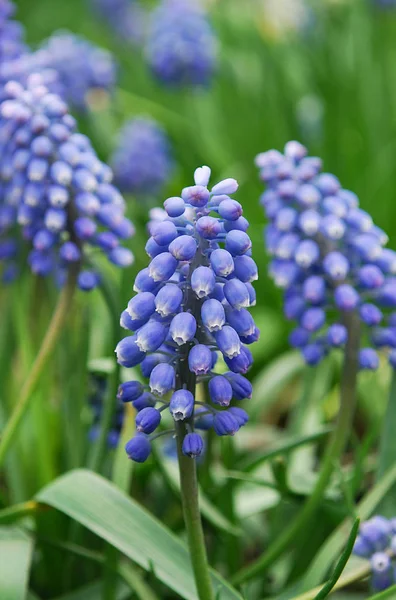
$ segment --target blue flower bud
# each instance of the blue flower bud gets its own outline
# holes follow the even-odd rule
[[[246,232],[249,227],[249,224],[248,220],[244,217],[242,216],[240,217],[234,221],[225,221],[223,225],[226,232],[229,232],[233,230],[237,230],[241,231]]]
[[[201,315],[202,321],[205,326],[210,332],[214,332],[218,331],[222,328],[225,323],[225,313],[224,309],[222,305],[218,300],[214,299],[210,299],[205,301],[202,305],[201,310]]]
[[[239,427],[243,426],[248,422],[249,418],[249,417],[246,411],[239,407],[232,407],[227,411],[229,412],[235,417],[238,423]]]
[[[318,177],[316,181],[317,186],[324,196],[336,194],[340,189],[340,183],[337,177],[331,174],[325,173],[321,173]]]
[[[321,199],[321,195],[317,188],[313,185],[309,184],[303,184],[297,189],[296,196],[296,200],[301,206],[305,208],[309,208],[317,205]]]
[[[355,541],[353,549],[353,554],[354,554],[363,558],[370,558],[373,552],[371,544],[362,536],[358,535]]]
[[[358,208],[352,208],[348,213],[346,220],[347,224],[353,228],[361,232],[366,232],[370,230],[373,226],[373,222],[371,216],[366,212]]]
[[[195,458],[201,455],[203,450],[204,446],[202,438],[199,434],[195,433],[189,433],[183,438],[182,449],[183,454],[192,458]]]
[[[304,281],[303,288],[303,296],[306,301],[312,304],[321,304],[325,301],[326,293],[326,285],[324,280],[322,277],[313,275],[309,277]]]
[[[138,432],[142,432],[148,434],[152,433],[157,428],[160,423],[161,419],[161,413],[156,409],[152,407],[147,407],[138,412],[136,416],[136,428]]]
[[[238,188],[238,184],[236,180],[232,178],[227,179],[223,180],[215,185],[211,190],[211,194],[213,195],[228,194],[232,194],[236,192]]]
[[[189,370],[197,375],[202,375],[207,373],[211,370],[212,364],[212,353],[210,349],[206,345],[202,344],[196,344],[190,351],[188,357]]]
[[[154,367],[158,364],[162,362],[167,362],[167,358],[163,354],[155,353],[145,357],[142,361],[140,366],[143,376],[149,378]]]
[[[342,284],[335,289],[334,296],[335,303],[338,308],[343,311],[351,311],[355,309],[358,305],[360,301],[359,295],[356,291],[351,285],[347,284]]]
[[[334,241],[341,240],[345,234],[346,230],[346,227],[343,221],[336,216],[330,214],[323,217],[320,224],[320,230],[322,234],[326,239]]]
[[[150,381],[149,383],[151,392],[160,396],[164,395],[174,388],[175,384],[175,371],[173,367],[169,364],[164,363],[160,363],[153,368],[150,375]]]
[[[158,313],[163,317],[167,317],[176,313],[177,313],[180,308],[183,298],[183,294],[181,289],[177,285],[171,284],[167,284],[158,292],[155,298],[155,308]]]
[[[200,236],[206,239],[211,240],[215,239],[221,233],[222,229],[222,225],[220,221],[216,218],[209,216],[203,216],[198,219],[196,223],[196,229]]]
[[[373,332],[371,337],[371,341],[374,346],[378,348],[389,347],[396,348],[396,330],[389,328],[376,328]]]
[[[118,389],[117,398],[125,402],[130,402],[138,399],[143,393],[144,389],[141,383],[137,381],[129,381],[119,385]]]
[[[367,303],[360,306],[359,313],[361,318],[364,323],[371,327],[379,324],[383,320],[383,315],[379,308],[373,304]]]
[[[331,347],[332,346],[337,347],[341,346],[345,344],[348,336],[346,327],[340,324],[336,323],[328,328],[327,334],[326,338]]]
[[[253,358],[249,349],[242,345],[239,354],[235,357],[231,359],[225,356],[224,358],[226,363],[230,370],[235,373],[239,373],[244,374],[248,371],[253,362]]]
[[[247,287],[244,283],[237,279],[230,279],[224,286],[223,290],[226,298],[231,307],[238,310],[250,306],[250,299],[249,292]]]
[[[341,281],[345,279],[349,271],[350,266],[348,261],[340,252],[334,251],[326,255],[323,261],[323,265],[325,273],[334,281]]]
[[[246,398],[251,398],[253,389],[251,383],[244,377],[240,373],[227,372],[224,376],[228,379],[231,385],[233,392],[233,396],[238,400],[242,400]]]
[[[301,267],[305,269],[310,267],[318,260],[320,256],[320,252],[318,244],[312,240],[303,240],[298,246],[295,253],[295,260],[297,264]]]
[[[251,257],[245,255],[236,257],[235,256],[234,263],[234,273],[237,278],[244,283],[250,282],[254,281],[258,279],[258,271],[257,266],[255,262]]]
[[[299,319],[307,307],[305,302],[301,296],[292,294],[290,296],[286,296],[287,292],[285,295],[284,306],[283,308],[285,317],[289,320]]]
[[[74,230],[78,238],[82,240],[87,240],[93,237],[96,231],[97,227],[95,223],[90,219],[85,217],[77,218],[74,224]]]
[[[178,234],[177,229],[173,222],[169,221],[161,221],[153,224],[150,231],[152,236],[155,241],[159,246],[168,245],[176,238]]]
[[[182,199],[186,202],[197,208],[202,208],[208,203],[210,195],[208,189],[204,186],[196,185],[194,186],[187,187],[182,190]]]
[[[206,186],[208,185],[211,173],[211,169],[207,166],[203,166],[197,168],[194,173],[194,180],[196,184],[197,185],[202,186]]]
[[[390,556],[385,552],[377,552],[371,556],[370,563],[372,572],[371,577],[371,584],[373,589],[378,592],[386,589],[392,585],[394,581],[393,573],[393,569]]]
[[[384,285],[378,292],[377,299],[380,305],[384,307],[391,308],[396,307],[396,282],[393,280],[388,281],[390,282],[384,284]]]
[[[177,268],[178,262],[169,252],[164,252],[153,258],[148,268],[148,273],[151,278],[156,282],[161,281],[165,281],[171,278]]]
[[[300,325],[305,329],[310,332],[315,332],[319,330],[323,327],[326,318],[324,310],[314,307],[316,308],[308,308],[302,315],[300,321]]]
[[[111,250],[108,254],[109,260],[114,264],[121,267],[125,267],[130,266],[132,263],[133,265],[134,257],[132,253],[129,249],[120,246]]]
[[[299,227],[304,234],[308,236],[313,236],[317,234],[319,230],[321,219],[320,214],[314,210],[306,210],[299,215],[298,222]]]
[[[301,327],[297,327],[290,333],[289,338],[289,342],[292,347],[297,348],[302,348],[307,345],[310,339],[310,333],[305,329]]]
[[[254,320],[250,312],[245,309],[241,309],[239,310],[227,310],[226,314],[227,316],[227,320],[230,326],[235,329],[239,336],[249,336],[254,334],[256,328],[255,325]]]
[[[225,376],[217,375],[210,380],[208,385],[209,393],[211,399],[213,403],[223,406],[228,406],[230,403],[233,396],[233,389],[230,382]]]
[[[232,327],[225,325],[222,329],[214,334],[215,339],[218,346],[223,355],[229,359],[233,359],[239,355],[241,351],[241,345],[239,337],[236,331]]]
[[[239,422],[236,418],[231,412],[227,410],[228,411],[216,412],[213,422],[213,428],[216,434],[220,436],[229,435],[234,435],[240,428]]]
[[[136,342],[136,335],[131,337],[127,337],[121,340],[117,345],[115,351],[117,358],[117,362],[121,365],[128,368],[133,367],[140,363],[143,359],[145,357],[145,353],[141,351]]]
[[[303,357],[306,363],[311,366],[316,366],[323,359],[324,355],[324,351],[323,346],[318,343],[312,343],[306,345],[302,350]]]
[[[144,392],[141,396],[132,402],[134,409],[138,412],[139,412],[145,408],[150,407],[154,407],[156,403],[156,400],[154,396],[148,392]]]
[[[184,344],[190,341],[194,338],[196,332],[197,324],[195,319],[193,315],[187,312],[183,312],[176,315],[172,320],[170,325],[169,332],[172,338],[179,346]]]
[[[231,255],[236,256],[244,254],[251,248],[251,241],[249,237],[245,232],[237,230],[232,230],[226,235],[225,249],[230,252]]]
[[[192,274],[191,279],[191,286],[198,298],[203,298],[209,296],[213,292],[216,282],[214,273],[209,267],[201,266],[195,269]]]
[[[365,265],[359,269],[357,275],[359,284],[366,289],[375,289],[381,287],[383,284],[385,279],[383,273],[379,268],[374,265]]]
[[[147,242],[145,246],[146,253],[147,253],[150,258],[153,258],[159,254],[163,253],[168,251],[168,245],[165,245],[161,246],[157,244],[153,237],[150,237]]]
[[[210,257],[210,261],[212,268],[216,275],[226,277],[231,274],[234,270],[234,261],[231,255],[227,250],[221,249],[216,249],[211,253]]]
[[[189,235],[182,235],[175,239],[169,246],[169,252],[173,255],[176,260],[185,261],[190,261],[195,256],[197,248],[197,244],[195,239]]]
[[[67,262],[78,262],[81,258],[81,253],[78,247],[74,242],[68,241],[61,246],[59,250],[59,254],[61,259]]]
[[[77,280],[78,287],[83,291],[90,291],[96,287],[99,283],[99,278],[97,274],[91,271],[85,270],[79,273]]]
[[[66,225],[67,217],[66,213],[63,209],[49,208],[46,212],[44,216],[44,223],[46,228],[51,231],[56,233],[62,231]]]
[[[296,224],[297,220],[297,212],[295,209],[288,207],[282,208],[276,213],[275,220],[275,225],[278,230],[282,232],[288,232],[292,230]]]
[[[151,452],[151,447],[149,439],[143,434],[137,434],[135,437],[128,441],[125,446],[125,450],[129,458],[137,462],[142,463],[146,461],[149,456]]]
[[[243,212],[242,207],[239,202],[231,199],[226,199],[221,202],[218,207],[218,211],[220,216],[224,219],[231,221],[236,221],[240,217],[241,217]]]
[[[362,348],[359,352],[359,365],[361,369],[370,370],[376,370],[379,365],[379,361],[378,354],[371,348]]]
[[[165,340],[167,335],[167,330],[165,326],[160,323],[155,321],[150,321],[137,331],[136,336],[136,343],[139,349],[143,352],[152,352],[158,349],[162,344]]]
[[[156,297],[150,292],[140,292],[135,296],[128,302],[127,311],[130,316],[133,320],[142,321],[144,322],[148,320],[154,312],[156,308]]]
[[[170,400],[169,409],[172,416],[175,421],[184,420],[189,418],[192,416],[194,408],[194,397],[190,391],[183,389],[181,389],[174,392]]]
[[[185,211],[185,204],[184,200],[180,197],[171,197],[164,201],[164,207],[167,213],[170,217],[175,218],[181,216]]]

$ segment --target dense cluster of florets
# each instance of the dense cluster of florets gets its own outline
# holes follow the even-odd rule
[[[390,348],[390,363],[396,367],[396,313],[392,312],[396,307],[396,252],[383,247],[387,242],[387,235],[373,224],[371,216],[360,208],[357,195],[342,188],[335,175],[321,172],[321,159],[307,156],[307,150],[298,142],[288,142],[284,154],[274,150],[258,155],[255,161],[268,188],[260,198],[270,224],[265,229],[266,246],[273,259],[270,266],[270,272],[276,284],[284,290],[284,312],[286,317],[299,323],[289,338],[291,345],[300,348],[307,364],[318,364],[331,348],[343,346],[347,340],[347,330],[343,321],[346,314],[353,312],[358,314],[363,325],[363,345],[359,354],[360,368],[373,370],[379,366],[379,359],[375,348]]]
[[[203,9],[194,0],[163,0],[157,8],[151,13],[146,43],[146,55],[148,63],[155,76],[161,81],[169,85],[206,85],[210,82],[216,63],[216,41],[211,26]]]
[[[124,215],[124,199],[111,183],[112,170],[98,159],[87,137],[76,132],[76,124],[62,99],[48,91],[38,76],[30,76],[26,87],[12,81],[7,83],[4,89],[5,98],[0,103],[0,260],[8,263],[3,274],[6,279],[11,279],[21,240],[31,248],[28,259],[31,270],[35,273],[43,276],[54,274],[61,279],[71,265],[90,261],[86,251],[88,245],[101,250],[114,265],[123,266],[131,264],[133,257],[130,251],[120,245],[120,240],[128,238],[133,234],[133,225]],[[98,275],[90,269],[80,272],[78,281],[81,289],[90,290],[98,284]]]
[[[17,22],[12,20],[15,10],[13,3],[8,0],[2,0],[0,4],[0,65],[19,56],[26,51],[26,47],[23,41],[24,34],[22,26]]]
[[[152,119],[139,117],[126,122],[120,133],[117,146],[111,161],[116,183],[122,192],[134,194],[141,199],[145,199],[159,192],[169,181],[173,168],[173,161],[170,142],[164,129]]]
[[[102,19],[106,22],[121,41],[130,44],[140,44],[144,36],[146,16],[146,11],[141,3],[137,0],[91,0],[93,8]]]
[[[375,516],[361,524],[358,536],[355,542],[353,553],[358,556],[369,559],[371,566],[371,584],[374,591],[381,591],[386,589],[396,583],[396,574],[395,565],[393,560],[396,555],[396,519],[387,519],[381,516]]]
[[[120,342],[116,349],[117,361],[126,368],[141,364],[142,375],[149,378],[149,388],[134,380],[123,384],[119,387],[119,398],[126,402],[131,401],[138,412],[136,419],[137,434],[125,447],[130,458],[140,462],[146,460],[150,452],[150,436],[160,424],[163,410],[168,409],[174,421],[185,421],[189,430],[183,441],[183,453],[194,458],[202,452],[203,440],[195,430],[213,428],[217,435],[234,435],[248,419],[246,412],[236,404],[252,395],[251,383],[244,377],[252,362],[252,356],[247,346],[258,339],[259,332],[248,309],[255,303],[255,293],[251,282],[257,279],[257,267],[250,255],[251,242],[247,232],[248,222],[242,215],[242,206],[229,196],[237,190],[238,184],[234,179],[227,179],[208,189],[210,169],[202,166],[195,171],[195,185],[183,189],[181,196],[168,198],[163,204],[168,218],[150,223],[151,236],[145,248],[151,260],[149,266],[138,273],[134,287],[136,293],[121,316],[121,326],[135,333]],[[207,404],[197,403],[193,393],[195,382],[207,381],[210,400]],[[223,374],[215,374],[214,369],[220,351],[229,370]]]

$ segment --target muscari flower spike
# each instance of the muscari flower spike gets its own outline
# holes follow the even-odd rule
[[[216,39],[203,8],[198,3],[191,0],[163,0],[153,11],[150,16],[145,51],[147,61],[153,73],[161,82],[171,86],[190,85],[209,85],[216,65]]]
[[[374,592],[385,590],[396,583],[396,573],[394,561],[396,553],[396,519],[387,519],[381,516],[375,516],[361,524],[353,549],[353,554],[366,559],[370,560],[371,572],[371,586]]]
[[[0,102],[0,260],[6,262],[3,277],[8,280],[21,245],[27,245],[31,248],[28,259],[31,270],[42,277],[53,273],[61,281],[72,264],[87,264],[89,269],[79,272],[78,286],[87,291],[98,285],[99,277],[89,264],[88,249],[99,250],[115,265],[125,267],[132,263],[134,257],[128,249],[121,246],[120,241],[129,238],[133,233],[133,224],[124,216],[125,204],[123,198],[111,182],[112,170],[98,159],[87,137],[76,132],[76,121],[68,112],[67,106],[61,98],[49,92],[42,82],[40,76],[30,76],[26,88],[14,81],[8,82],[4,88],[5,99]]]
[[[146,245],[146,250],[151,260],[149,266],[138,273],[134,287],[136,293],[121,316],[121,325],[134,334],[121,340],[116,348],[117,360],[123,367],[132,368],[140,363],[143,376],[149,379],[148,387],[132,381],[120,385],[118,398],[132,404],[138,412],[136,419],[137,434],[126,446],[127,456],[140,463],[150,455],[150,436],[160,424],[163,410],[168,409],[174,421],[185,421],[189,430],[182,444],[184,454],[194,458],[202,452],[203,446],[198,430],[214,429],[217,435],[234,435],[248,420],[247,413],[236,404],[252,395],[251,383],[244,377],[253,361],[248,345],[259,339],[259,332],[248,310],[256,301],[252,283],[257,277],[257,268],[251,256],[251,240],[246,232],[249,224],[242,214],[242,206],[230,196],[237,190],[238,184],[234,179],[227,179],[208,189],[210,169],[205,166],[195,170],[195,185],[183,189],[181,196],[168,198],[164,203],[166,218],[151,221],[149,225],[151,236]],[[181,381],[187,371],[194,382],[207,381],[210,401],[202,406]],[[229,370],[223,374],[213,372],[220,352]]]
[[[317,365],[332,348],[341,347],[347,342],[347,331],[343,323],[345,315],[352,312],[358,314],[363,327],[359,361],[361,369],[375,370],[379,365],[378,348],[388,348],[390,365],[396,366],[396,264],[396,252],[384,247],[388,238],[382,230],[375,226],[370,215],[359,207],[358,198],[353,192],[343,189],[335,176],[321,171],[321,159],[307,156],[306,148],[294,141],[288,143],[283,154],[275,150],[260,154],[255,158],[262,179],[268,187],[260,198],[269,222],[265,231],[265,241],[268,251],[273,257],[270,267],[270,273],[278,287],[284,289],[284,311],[286,318],[298,322],[290,337],[291,346],[301,349],[306,364]]]
[[[171,145],[165,130],[152,119],[137,117],[127,122],[120,132],[117,147],[111,160],[116,183],[122,192],[134,194],[138,199],[144,199],[157,193],[168,183],[172,173],[174,164],[172,156]]]
[[[8,61],[16,58],[26,51],[26,47],[23,40],[24,34],[22,24],[12,20],[15,10],[14,4],[8,0],[2,0],[0,4],[0,65]]]

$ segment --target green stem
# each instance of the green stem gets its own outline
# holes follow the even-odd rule
[[[204,537],[198,501],[198,488],[195,461],[183,454],[182,449],[183,440],[187,432],[187,426],[181,421],[176,422],[177,444],[182,500],[184,519],[186,527],[190,555],[199,600],[214,600],[205,545]]]
[[[345,317],[345,324],[348,330],[348,340],[346,345],[343,370],[340,391],[340,408],[336,425],[331,438],[312,494],[306,502],[298,516],[290,528],[285,530],[257,561],[238,572],[232,580],[233,585],[240,584],[260,574],[260,575],[274,563],[292,543],[294,539],[304,528],[317,509],[327,487],[335,466],[344,449],[349,436],[355,407],[356,385],[358,366],[358,354],[360,335],[360,328],[358,319],[356,315],[352,314]]]
[[[1,466],[9,449],[15,435],[29,406],[29,402],[38,383],[41,375],[46,365],[52,354],[63,328],[67,316],[70,310],[76,285],[77,270],[70,269],[67,282],[60,295],[55,310],[39,351],[28,376],[23,386],[10,418],[7,423],[2,433],[0,441],[0,466]]]

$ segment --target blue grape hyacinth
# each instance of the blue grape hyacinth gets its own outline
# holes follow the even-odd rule
[[[134,194],[137,198],[144,199],[157,193],[169,182],[174,166],[170,142],[164,129],[152,119],[142,117],[138,117],[128,121],[120,131],[117,147],[111,160],[111,164],[113,169],[116,183],[122,192]]]
[[[358,315],[362,325],[362,346],[359,353],[360,369],[375,370],[379,365],[378,348],[389,348],[389,362],[396,367],[396,256],[396,252],[384,247],[387,242],[387,235],[374,224],[370,215],[359,207],[358,198],[353,192],[343,189],[335,176],[322,171],[321,159],[307,156],[306,148],[294,141],[288,143],[283,154],[275,150],[259,154],[256,159],[262,179],[268,187],[260,198],[269,222],[265,231],[265,243],[272,258],[270,273],[277,286],[284,290],[284,311],[286,318],[298,322],[290,337],[291,345],[301,350],[306,363],[316,366],[331,349],[344,346],[347,340],[347,330],[344,323],[345,316],[352,313]]]
[[[209,85],[216,65],[216,40],[210,24],[202,7],[192,0],[163,0],[150,16],[145,52],[148,63],[154,75],[162,82],[169,85]]]
[[[15,59],[26,51],[26,47],[23,40],[24,36],[24,33],[22,25],[16,21],[12,20],[15,10],[14,4],[8,0],[1,0],[0,7],[0,65],[9,60]]]
[[[88,439],[92,442],[96,441],[100,435],[103,410],[103,406],[108,389],[108,376],[97,373],[90,373],[90,389],[89,402],[92,412],[92,424],[88,432]],[[117,405],[114,415],[113,414],[111,425],[107,435],[107,444],[110,449],[116,448],[119,442],[124,420],[124,413],[125,405],[120,401]]]
[[[47,90],[39,76],[31,76],[26,87],[10,80],[4,88],[5,97],[0,103],[0,259],[6,263],[3,275],[13,268],[19,248],[29,247],[28,262],[32,271],[42,277],[53,273],[60,282],[72,265],[84,265],[88,268],[79,272],[78,283],[80,288],[87,291],[98,285],[98,274],[92,266],[90,257],[95,250],[105,255],[111,263],[123,267],[133,262],[133,254],[119,243],[133,235],[133,225],[124,215],[125,203],[119,192],[111,183],[112,170],[98,159],[87,137],[76,132],[76,120],[69,114],[67,106],[61,98]]]
[[[371,572],[371,586],[374,592],[378,592],[388,588],[396,583],[396,574],[394,560],[396,553],[396,519],[387,519],[381,516],[375,516],[361,524],[358,535],[355,542],[353,553],[358,556],[370,560]]]
[[[251,240],[246,232],[249,224],[242,214],[242,205],[229,196],[237,190],[238,184],[234,179],[227,179],[208,189],[210,169],[205,166],[195,170],[195,185],[183,189],[181,196],[168,198],[163,204],[168,218],[151,222],[149,227],[151,235],[145,247],[151,260],[148,267],[138,273],[134,287],[136,293],[121,316],[121,325],[134,333],[120,341],[116,348],[117,360],[123,367],[132,368],[140,363],[143,376],[149,379],[148,387],[134,380],[120,385],[118,397],[125,402],[131,402],[137,411],[136,422],[137,435],[126,445],[127,455],[136,461],[143,462],[150,455],[150,435],[158,428],[164,411],[169,410],[174,422],[187,423],[187,432],[182,441],[182,450],[185,455],[195,457],[202,453],[203,443],[196,429],[213,429],[217,435],[234,435],[248,420],[247,413],[237,405],[252,394],[251,384],[244,376],[253,362],[248,345],[258,340],[259,332],[248,309],[256,302],[252,283],[257,277],[257,267],[251,256]],[[194,393],[195,382],[207,382],[210,401],[206,404],[197,403]],[[223,357],[229,371],[218,375],[214,370],[220,353]]]

